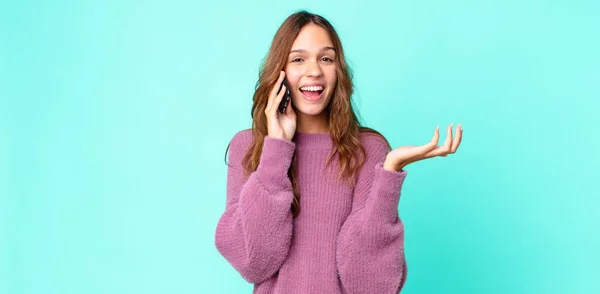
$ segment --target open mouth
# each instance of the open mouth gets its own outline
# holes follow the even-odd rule
[[[312,101],[320,99],[324,91],[324,87],[322,86],[311,86],[307,87],[301,87],[300,90],[304,97],[307,99]]]

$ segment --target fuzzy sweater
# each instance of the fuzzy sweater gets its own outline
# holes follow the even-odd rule
[[[252,130],[244,130],[237,133],[230,142],[225,209],[217,224],[215,238],[215,245],[220,254],[237,270],[246,281],[254,284],[254,294],[306,294],[313,293],[390,294],[399,293],[406,280],[407,272],[404,250],[404,226],[397,212],[402,184],[407,174],[405,170],[398,172],[385,170],[382,166],[388,151],[386,142],[380,136],[369,133],[361,133],[360,139],[368,156],[359,172],[356,185],[353,189],[342,180],[338,181],[339,166],[336,154],[330,165],[324,168],[334,145],[329,134],[297,133],[292,141],[265,136],[259,166],[248,178],[244,176],[242,160],[252,141]],[[300,214],[294,219],[290,208],[294,197],[288,172],[295,151],[297,155],[297,180],[300,192]]]

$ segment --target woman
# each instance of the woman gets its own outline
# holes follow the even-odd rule
[[[393,150],[385,138],[375,130],[360,126],[351,104],[353,85],[339,37],[330,23],[321,16],[302,11],[290,15],[278,30],[262,67],[253,100],[252,112],[253,128],[238,132],[230,142],[226,208],[216,227],[215,245],[224,258],[249,282],[254,284],[254,293],[399,293],[406,281],[407,267],[404,252],[404,227],[398,215],[400,191],[407,172],[403,169],[406,165],[427,158],[455,153],[460,143],[462,130],[458,128],[456,137],[452,141],[452,125],[448,126],[445,144],[438,147],[439,127],[435,130],[432,141],[422,146],[404,146]],[[290,86],[291,100],[282,114],[277,110],[285,94],[284,77]]]

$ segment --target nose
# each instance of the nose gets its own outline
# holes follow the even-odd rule
[[[318,77],[322,75],[322,70],[317,60],[314,62],[309,62],[307,66],[306,73],[307,76],[314,77]]]

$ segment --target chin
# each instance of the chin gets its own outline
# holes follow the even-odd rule
[[[323,110],[322,108],[308,107],[302,107],[294,111],[307,115],[316,116],[314,115],[319,115]]]
[[[296,111],[306,115],[315,116],[321,115],[324,111],[325,111],[326,107],[322,105],[304,105],[297,109]]]

